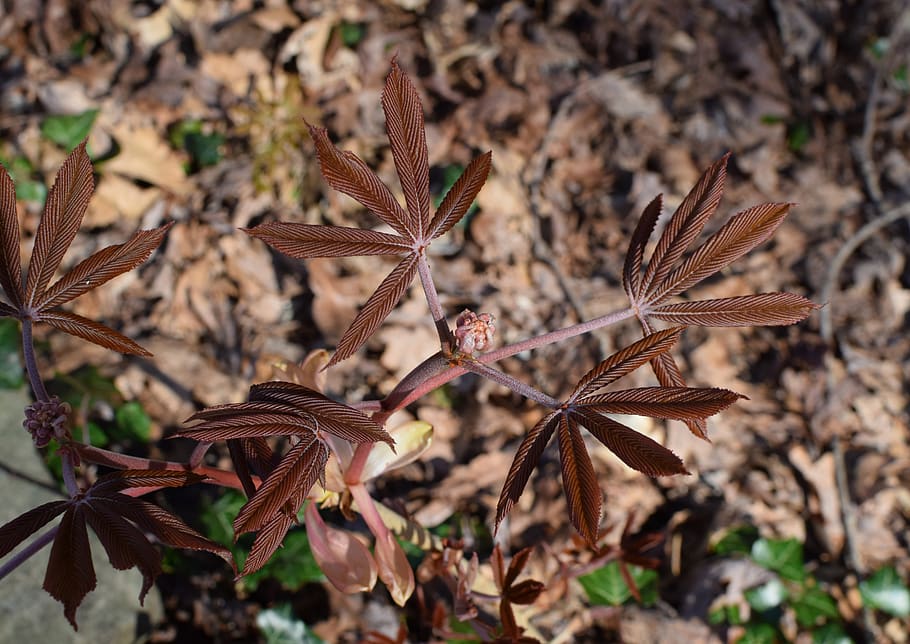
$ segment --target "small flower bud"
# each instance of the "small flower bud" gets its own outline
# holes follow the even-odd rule
[[[492,342],[495,331],[495,319],[492,314],[482,313],[478,315],[467,309],[456,318],[456,328],[454,333],[456,338],[456,347],[462,353],[471,355],[476,351],[485,351]]]
[[[70,438],[69,431],[66,425],[71,408],[69,404],[61,401],[58,396],[52,396],[48,401],[37,401],[26,407],[23,426],[32,436],[36,447],[44,447],[54,438],[61,440]]]

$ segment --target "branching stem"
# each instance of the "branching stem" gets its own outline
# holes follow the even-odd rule
[[[442,351],[445,352],[454,346],[454,340],[445,317],[432,276],[425,250],[421,250],[418,257],[418,270],[428,305],[430,309],[439,338]]]
[[[635,311],[632,307],[621,310],[587,321],[508,345],[475,357],[476,363],[489,364],[522,352],[531,350],[617,323],[635,316]],[[435,389],[466,373],[467,369],[461,366],[453,366],[412,385],[410,391],[399,391],[398,387],[383,403],[383,408],[389,414],[405,407]],[[386,403],[395,394],[395,399],[392,405]],[[411,378],[409,373],[405,380]],[[416,369],[422,368],[423,364]]]
[[[54,540],[60,526],[55,526],[34,540],[0,567],[0,580],[1,580]]]
[[[41,401],[45,401],[49,400],[49,396],[40,375],[37,365],[33,341],[32,324],[32,320],[28,319],[21,319],[22,345],[25,365],[31,387],[37,400]]]

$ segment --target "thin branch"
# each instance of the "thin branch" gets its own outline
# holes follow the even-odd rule
[[[488,364],[522,352],[531,350],[601,328],[634,317],[636,312],[629,307],[591,320],[505,346],[473,358],[479,363]],[[415,384],[411,390],[395,401],[393,406],[383,405],[386,415],[403,408],[435,389],[468,372],[464,367],[452,366],[452,367]]]
[[[872,79],[864,113],[864,122],[862,136],[854,145],[854,151],[868,195],[877,210],[881,210],[883,198],[878,175],[873,158],[873,147],[875,135],[877,110],[880,94],[883,71],[883,67],[880,63],[876,68]]]
[[[144,458],[118,453],[88,445],[79,445],[78,450],[80,457],[87,461],[116,469],[154,469],[193,472],[207,477],[207,480],[202,482],[243,490],[242,484],[234,472],[206,466],[191,467],[188,463],[166,461]],[[254,480],[258,483],[258,478],[254,476]]]
[[[502,385],[524,397],[535,401],[552,409],[558,409],[562,403],[537,389],[518,380],[512,376],[475,360],[469,358],[458,363],[468,371]]]
[[[431,273],[425,250],[420,250],[418,258],[418,272],[440,341],[440,345],[443,352],[450,351],[454,344],[454,339],[446,321],[445,317]]]
[[[55,539],[59,526],[54,526],[32,542],[0,567],[0,581]]]
[[[882,214],[864,225],[849,239],[843,244],[836,254],[830,265],[820,293],[822,302],[828,305],[820,310],[820,334],[829,347],[833,346],[833,328],[831,318],[831,301],[835,294],[838,287],[838,278],[846,262],[862,243],[882,228],[889,225],[902,218],[910,218],[910,202]]]
[[[22,345],[25,364],[31,387],[36,398],[40,401],[46,401],[50,399],[45,386],[40,376],[35,355],[32,330],[32,320],[26,318],[21,320]]]

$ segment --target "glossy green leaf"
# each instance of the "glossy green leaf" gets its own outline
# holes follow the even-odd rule
[[[848,636],[840,624],[832,623],[828,623],[812,632],[812,638],[813,644],[853,644],[853,640]]]
[[[832,597],[818,587],[808,587],[800,594],[792,599],[790,605],[793,609],[800,625],[807,627],[819,625],[830,619],[837,619],[839,615],[836,603]]]
[[[207,134],[201,133],[188,133],[185,138],[184,147],[191,157],[193,167],[196,169],[217,165],[222,159],[222,154],[220,148],[223,144],[225,140],[224,136],[218,133]]]
[[[204,502],[203,508],[199,516],[205,536],[214,541],[230,547],[234,540],[234,536],[232,522],[246,501],[245,495],[235,490],[227,489],[218,498],[213,501]]]
[[[756,611],[763,612],[779,606],[787,599],[788,593],[780,579],[775,578],[757,587],[749,589],[744,592],[744,596],[749,605]]]
[[[320,582],[325,579],[324,575],[313,557],[305,530],[301,527],[288,532],[283,541],[282,547],[278,549],[265,566],[253,573],[242,578],[243,586],[250,591],[255,591],[263,580],[269,578],[276,579],[287,591],[297,591],[307,583],[312,582]],[[238,558],[238,568],[243,563]]]
[[[745,633],[735,642],[738,644],[779,644],[785,641],[774,627],[766,623],[750,623],[745,626]]]
[[[712,550],[715,554],[722,555],[728,555],[732,553],[750,554],[753,545],[759,537],[758,529],[753,525],[741,525],[728,530],[718,542],[713,546]]]
[[[120,406],[115,413],[115,420],[118,432],[122,436],[129,439],[146,443],[150,440],[151,420],[140,403],[135,401],[131,401]]]
[[[805,578],[805,572],[803,558],[803,546],[801,542],[795,539],[762,539],[756,541],[751,548],[751,558],[760,565],[779,574],[786,579],[800,582]]]
[[[860,591],[865,605],[898,617],[905,617],[910,616],[910,591],[907,586],[901,579],[894,567],[887,567],[879,570],[870,577],[860,583]]]
[[[364,37],[366,33],[366,27],[364,23],[360,23],[342,22],[338,28],[341,39],[344,46],[352,49],[356,47]]]
[[[72,150],[87,137],[90,132],[98,113],[97,108],[73,115],[59,115],[46,117],[41,126],[41,133],[47,139],[63,147],[68,151]]]
[[[578,578],[588,597],[590,602],[595,605],[619,606],[632,598],[632,594],[622,576],[618,562],[614,561],[588,574]],[[643,605],[653,604],[657,598],[657,584],[658,576],[656,571],[635,566],[629,564],[628,569],[641,595]]]
[[[45,202],[47,195],[47,187],[39,181],[31,180],[16,181],[16,196],[19,200],[41,204]]]

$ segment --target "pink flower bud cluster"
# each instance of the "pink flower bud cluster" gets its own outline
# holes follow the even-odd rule
[[[491,345],[495,332],[495,319],[493,315],[486,313],[482,313],[478,315],[466,308],[458,317],[456,321],[456,328],[454,333],[456,338],[456,348],[462,353],[470,355],[477,351],[484,351]]]
[[[25,419],[22,426],[32,435],[36,447],[45,447],[53,437],[60,440],[70,437],[66,424],[71,408],[69,404],[61,401],[58,396],[52,396],[48,401],[37,401],[25,408]]]

